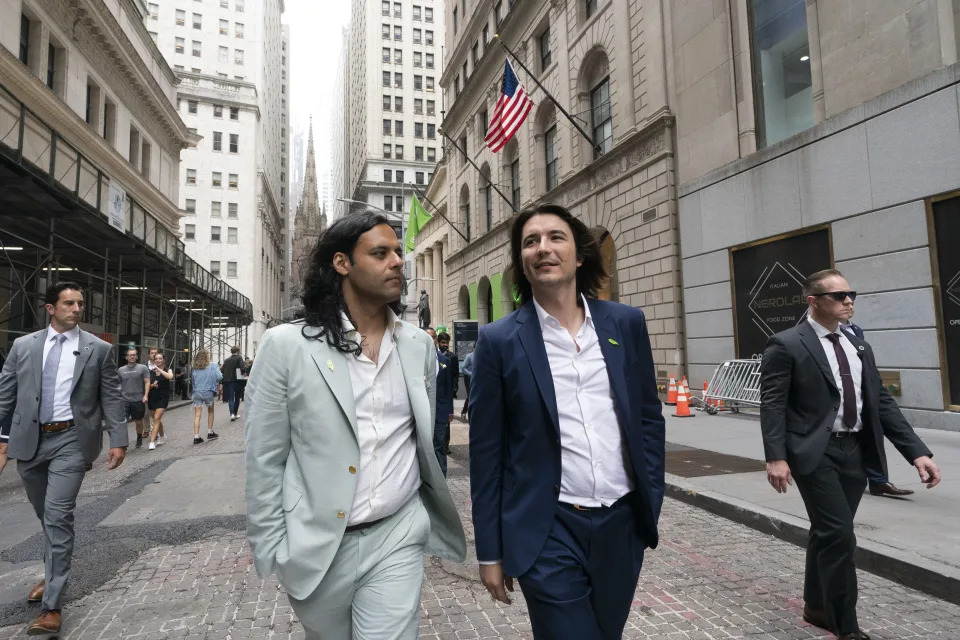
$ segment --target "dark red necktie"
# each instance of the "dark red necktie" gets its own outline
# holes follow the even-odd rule
[[[843,425],[848,429],[853,429],[857,422],[857,407],[855,391],[850,366],[845,352],[840,342],[840,334],[832,333],[826,336],[832,343],[835,352],[839,367],[842,384],[843,404],[844,415],[843,416]]]

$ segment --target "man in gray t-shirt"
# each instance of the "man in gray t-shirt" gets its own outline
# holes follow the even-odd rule
[[[137,363],[137,350],[132,348],[126,351],[126,365],[121,366],[118,370],[121,386],[121,390],[128,422],[131,420],[135,421],[137,437],[136,442],[136,448],[141,448],[144,431],[143,420],[150,387],[150,372],[146,366]]]

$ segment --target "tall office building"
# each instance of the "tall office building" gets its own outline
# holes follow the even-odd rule
[[[179,77],[178,106],[182,119],[203,138],[195,149],[185,151],[181,158],[179,202],[186,215],[179,223],[188,254],[252,300],[253,317],[243,349],[246,354],[253,355],[263,332],[281,319],[286,275],[287,184],[288,168],[287,146],[289,78],[287,33],[280,21],[284,6],[283,0],[182,0],[149,4],[150,17],[145,21],[159,48]]]
[[[328,118],[331,124],[329,145],[331,172],[331,194],[332,206],[330,210],[332,222],[347,213],[349,205],[342,199],[348,199],[352,194],[348,164],[350,153],[349,130],[349,88],[350,62],[349,47],[351,30],[349,26],[342,29],[337,65],[337,74],[333,89],[334,93],[331,111]]]
[[[439,0],[353,0],[344,97],[348,104],[344,124],[347,139],[345,161],[347,198],[368,203],[389,212],[406,212],[415,188],[424,189],[442,152],[438,129],[441,109],[439,86],[442,58],[441,46],[444,41],[443,3]]]

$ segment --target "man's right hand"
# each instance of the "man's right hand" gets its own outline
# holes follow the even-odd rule
[[[774,460],[767,461],[766,465],[768,482],[780,493],[786,493],[788,485],[792,485],[792,478],[790,470],[786,460]]]
[[[481,580],[483,584],[494,599],[509,605],[513,603],[507,594],[514,591],[513,578],[509,576],[505,576],[503,572],[502,563],[495,564],[483,564],[479,565],[479,569]]]
[[[0,444],[0,472],[2,472],[6,465],[7,461],[7,451],[8,443],[4,442]]]
[[[146,404],[148,401],[148,395],[144,395],[142,399],[142,403]]]

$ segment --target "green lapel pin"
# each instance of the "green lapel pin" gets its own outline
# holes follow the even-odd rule
[[[334,365],[332,361],[333,360],[328,360],[327,363],[328,368],[332,371],[334,371]]]
[[[615,346],[619,346],[619,344],[616,340],[612,338],[608,338],[608,342],[613,345]]]

